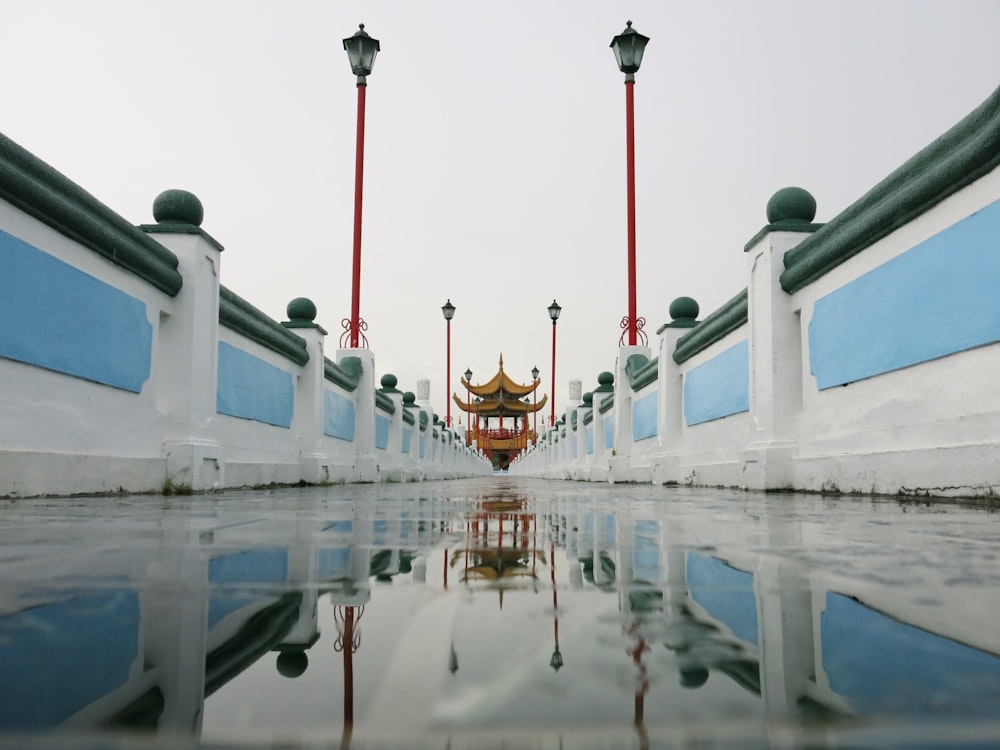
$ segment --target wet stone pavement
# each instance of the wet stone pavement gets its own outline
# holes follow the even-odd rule
[[[266,490],[191,497],[113,497],[2,501],[0,505],[0,745],[7,747],[528,747],[919,748],[1000,746],[1000,519],[990,505],[543,481],[496,476],[478,480]]]

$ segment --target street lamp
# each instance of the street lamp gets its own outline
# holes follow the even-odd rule
[[[538,440],[537,429],[537,385],[533,390],[532,394],[533,396],[533,420],[534,442],[536,445]],[[538,381],[539,370],[536,365],[531,372],[534,384]]]
[[[380,48],[379,41],[369,36],[364,30],[364,24],[359,24],[359,30],[353,35],[343,40],[343,47],[347,51],[353,74],[357,75],[357,90],[358,94],[357,117],[355,200],[352,276],[352,296],[351,317],[343,321],[344,333],[341,337],[341,347],[348,338],[351,349],[359,347],[359,338],[367,349],[367,340],[362,331],[367,329],[367,325],[360,317],[360,281],[361,259],[362,202],[366,77],[371,73],[375,58]]]
[[[466,383],[467,393],[467,402],[470,406],[471,393],[470,389],[472,373],[471,369],[468,367],[464,374]],[[467,438],[467,445],[471,445],[472,437],[472,431],[471,412],[468,413]]]
[[[451,424],[450,405],[451,401],[450,394],[450,324],[455,312],[455,306],[450,303],[450,297],[445,304],[441,307],[442,313],[446,321],[447,334],[446,375],[446,426],[450,428]]]
[[[555,369],[556,347],[556,324],[562,309],[554,299],[552,304],[548,308],[548,313],[553,325],[552,332],[552,367],[551,371],[552,393],[552,401],[550,421],[550,427],[554,427],[555,421]]]
[[[632,29],[632,22],[628,20],[626,29],[620,34],[614,37],[611,43],[619,69],[625,74],[626,96],[627,221],[628,243],[628,315],[622,322],[622,328],[627,329],[629,346],[635,346],[638,332],[645,345],[647,337],[641,330],[645,321],[636,316],[635,212],[634,113],[634,75],[639,69],[644,51],[649,39]],[[624,329],[619,344],[625,337]]]

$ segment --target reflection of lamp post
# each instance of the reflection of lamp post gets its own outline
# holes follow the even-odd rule
[[[538,437],[537,432],[537,384],[539,371],[536,365],[531,372],[533,381],[536,385],[532,392],[533,402],[532,400],[533,410],[533,421],[534,443],[537,444]]]
[[[337,606],[334,610],[334,618],[338,625],[338,636],[334,644],[334,649],[343,654],[344,670],[344,721],[342,745],[346,747],[349,743],[353,727],[353,690],[354,686],[353,673],[353,655],[359,648],[361,639],[359,632],[355,632],[355,626],[364,614],[364,606]]]
[[[559,645],[557,591],[555,577],[555,546],[553,542],[550,547],[550,555],[551,577],[553,597],[554,629],[554,639],[555,647],[549,665],[557,672],[564,664]]]
[[[626,29],[612,40],[610,45],[614,52],[619,69],[625,74],[626,98],[627,221],[628,245],[628,314],[626,319],[622,321],[622,327],[627,329],[629,346],[636,346],[637,335],[645,321],[637,319],[636,312],[635,212],[635,169],[634,146],[634,75],[639,69],[646,44],[650,39],[635,31],[631,26],[632,22],[628,20]],[[646,334],[641,334],[644,341]],[[622,341],[625,334],[623,330]]]
[[[447,334],[446,355],[446,426],[450,428],[451,424],[450,405],[451,401],[450,394],[450,324],[455,312],[455,306],[451,304],[449,298],[446,303],[441,308],[444,317],[446,321]]]
[[[464,374],[466,383],[467,395],[467,405],[471,406],[470,400],[471,398],[471,393],[470,389],[472,373],[471,369],[468,367]],[[468,414],[467,437],[467,445],[471,445],[472,437],[472,433],[471,410]]]
[[[554,299],[552,304],[547,308],[549,316],[552,321],[552,367],[551,371],[552,393],[552,402],[550,422],[550,427],[554,427],[555,423],[555,388],[556,390],[555,377],[556,345],[556,324],[562,308],[557,303]]]
[[[348,54],[352,70],[357,77],[357,89],[358,95],[357,116],[355,202],[352,275],[352,295],[351,318],[344,321],[345,332],[341,339],[342,346],[349,333],[350,348],[359,348],[359,338],[363,340],[367,348],[367,341],[361,332],[367,327],[360,317],[360,300],[359,295],[361,259],[362,201],[366,78],[371,73],[375,57],[380,49],[378,40],[371,38],[364,30],[364,24],[360,24],[359,30],[353,35],[343,40],[343,45]]]

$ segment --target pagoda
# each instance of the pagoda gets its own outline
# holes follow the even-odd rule
[[[536,376],[532,383],[525,385],[512,380],[503,370],[503,359],[501,353],[498,372],[486,384],[474,385],[470,382],[471,372],[460,380],[468,395],[469,401],[463,401],[456,393],[452,396],[457,406],[469,415],[468,421],[467,444],[474,443],[492,462],[495,469],[505,470],[514,459],[538,439],[534,425],[529,425],[529,416],[543,409],[548,400],[546,395],[537,401],[536,392],[541,382]]]

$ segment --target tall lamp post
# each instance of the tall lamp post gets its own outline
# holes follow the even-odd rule
[[[468,367],[464,374],[466,383],[467,393],[467,402],[470,406],[471,393],[470,389],[472,373],[471,369]],[[471,445],[472,437],[472,429],[471,412],[468,412],[467,439],[467,445]]]
[[[552,393],[552,401],[550,421],[550,427],[554,427],[555,421],[555,392],[556,386],[555,381],[556,341],[556,324],[562,308],[557,303],[554,298],[553,303],[548,307],[548,313],[553,325],[552,332],[552,366],[551,371]]]
[[[372,70],[375,58],[380,49],[379,41],[371,37],[364,30],[364,24],[360,24],[359,30],[353,35],[343,40],[343,46],[347,52],[353,73],[357,76],[357,90],[358,94],[357,117],[355,200],[352,277],[352,296],[351,317],[343,321],[344,333],[341,338],[341,347],[348,338],[351,349],[359,347],[359,339],[367,346],[367,341],[362,332],[368,327],[360,317],[360,295],[362,208],[362,200],[366,79]]]
[[[455,312],[455,306],[450,303],[450,297],[445,304],[441,307],[442,313],[446,321],[447,335],[446,342],[446,425],[449,429],[452,424],[451,420],[450,407],[451,400],[450,395],[450,324]]]
[[[627,330],[629,346],[636,346],[638,333],[645,344],[646,336],[641,330],[645,321],[636,316],[636,272],[635,249],[635,170],[634,147],[634,75],[639,69],[644,51],[649,39],[632,29],[632,22],[628,20],[626,28],[622,33],[614,37],[610,45],[614,52],[619,69],[625,74],[626,96],[627,221],[628,243],[628,315],[622,322],[622,328]],[[626,338],[624,329],[619,344]]]
[[[536,445],[538,440],[537,433],[537,385],[532,393],[533,397],[533,422],[534,442]],[[539,370],[536,365],[531,372],[534,384],[538,381]]]

